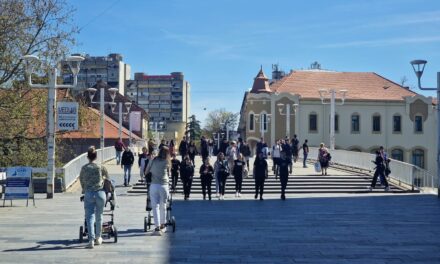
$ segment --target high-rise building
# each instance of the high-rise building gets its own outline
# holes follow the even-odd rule
[[[149,115],[150,129],[153,131],[157,130],[163,132],[163,136],[168,139],[180,139],[185,133],[186,126],[189,116],[190,102],[189,98],[190,92],[190,84],[184,78],[184,74],[180,72],[173,72],[168,75],[150,75],[143,73],[135,73],[134,80],[127,80],[125,83],[125,95],[138,105],[147,111]]]
[[[84,55],[85,59],[81,64],[80,71],[78,75],[78,87],[84,89],[92,87],[98,83],[98,81],[103,81],[112,87],[119,89],[119,93],[124,94],[124,82],[130,78],[131,70],[131,66],[123,62],[123,58],[121,54],[112,53],[107,56],[96,56]],[[69,70],[63,70],[63,79],[64,83],[72,83],[72,76]],[[84,56],[79,54],[73,54],[76,55]]]

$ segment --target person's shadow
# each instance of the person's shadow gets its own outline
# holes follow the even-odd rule
[[[76,239],[72,239],[74,240],[54,240],[38,241],[36,246],[25,248],[15,249],[11,249],[3,250],[3,252],[17,252],[36,251],[45,251],[58,250],[75,249],[79,249],[84,248],[86,244],[85,243],[81,243]]]

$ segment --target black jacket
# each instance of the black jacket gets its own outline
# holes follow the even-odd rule
[[[180,177],[185,180],[192,179],[194,175],[194,166],[191,164],[187,164],[184,162],[182,162],[180,166]]]
[[[121,164],[122,165],[133,165],[134,161],[134,156],[132,152],[130,151],[124,151],[122,155]]]
[[[199,173],[201,178],[210,179],[212,180],[213,178],[214,170],[212,166],[210,165],[206,166],[204,163],[200,168],[200,169]],[[207,173],[205,173],[205,168],[207,168]]]
[[[181,164],[181,162],[180,161],[176,159],[172,159],[171,162],[171,174],[174,175],[178,175],[179,173],[180,168]]]

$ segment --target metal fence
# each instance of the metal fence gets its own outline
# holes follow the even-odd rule
[[[415,165],[391,159],[390,166],[391,172],[389,176],[395,182],[400,185],[406,185],[413,189],[419,189],[428,191],[432,190],[433,192],[438,186],[438,179],[434,174]],[[373,162],[375,159],[375,155],[367,153],[342,150],[331,151],[331,163],[354,169],[359,169],[371,172],[375,169],[375,165]],[[309,158],[313,159],[317,159],[318,155],[318,148],[314,147],[310,148]]]
[[[84,153],[69,162],[63,167],[64,175],[63,184],[64,190],[66,190],[76,181],[79,176],[82,166],[86,164],[88,161],[87,157],[87,153]],[[115,158],[115,152],[114,147],[108,147],[104,148],[104,162],[108,161],[114,158]],[[97,162],[101,163],[101,149],[97,149]]]

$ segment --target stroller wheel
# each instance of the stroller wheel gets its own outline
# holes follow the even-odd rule
[[[176,228],[176,221],[174,215],[171,219],[172,228],[173,234],[175,232]]]
[[[148,227],[147,224],[148,226],[147,221],[148,221],[146,216],[145,218],[144,216],[144,232],[147,232],[148,231]]]
[[[114,225],[113,227],[113,231],[114,243],[117,243],[118,239],[118,232],[116,227]]]
[[[82,243],[83,242],[84,230],[83,226],[82,225],[79,229],[79,242]]]
[[[148,231],[151,227],[152,223],[151,219],[152,220],[151,216],[149,215],[147,216],[148,220],[147,225],[148,227]]]

